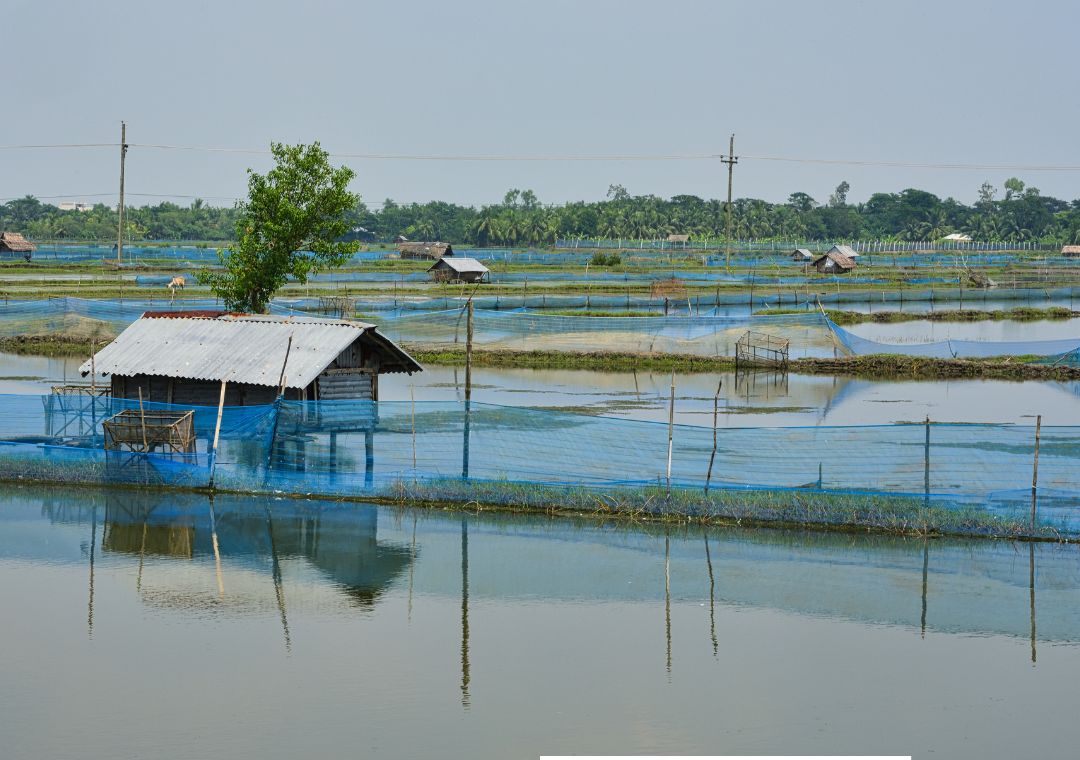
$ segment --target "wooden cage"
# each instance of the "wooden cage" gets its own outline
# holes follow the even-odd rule
[[[105,450],[151,453],[159,449],[164,453],[192,453],[197,449],[192,411],[179,412],[173,411],[127,409],[102,422]]]
[[[770,366],[784,368],[788,367],[790,342],[786,339],[760,332],[748,331],[736,342],[736,369],[741,364],[757,366]]]

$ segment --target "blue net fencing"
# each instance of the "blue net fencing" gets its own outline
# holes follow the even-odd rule
[[[874,355],[891,354],[916,357],[948,359],[965,358],[969,359],[1020,356],[1059,357],[1075,353],[1080,346],[1080,337],[1066,339],[1011,341],[978,341],[957,339],[925,343],[884,343],[861,337],[824,317],[839,343],[852,355]],[[1067,357],[1061,363],[1068,364]]]
[[[734,356],[736,341],[750,330],[790,341],[790,358],[832,356],[839,352],[857,355],[888,354],[942,358],[978,358],[1002,356],[1060,357],[1080,348],[1080,337],[1056,340],[992,341],[955,340],[932,343],[884,343],[866,339],[831,322],[818,309],[792,314],[750,316],[746,314],[727,315],[689,305],[685,312],[651,316],[560,315],[525,309],[484,309],[485,302],[475,299],[474,344],[491,350],[594,352],[704,356]],[[99,342],[114,337],[146,311],[177,309],[221,309],[220,302],[212,299],[152,300],[111,301],[73,298],[56,298],[37,301],[0,301],[0,337],[60,335]],[[465,337],[464,299],[444,299],[442,311],[417,308],[431,304],[403,304],[412,308],[373,312],[380,331],[393,340],[416,347],[464,346]],[[318,299],[291,299],[272,302],[270,313],[283,316],[317,314],[322,302]],[[1071,366],[1067,356],[1061,363]]]
[[[1042,427],[1038,466],[1037,521],[1031,522],[1035,430],[1030,426],[994,424],[905,424],[851,427],[727,428],[716,433],[709,427],[674,425],[669,453],[667,424],[477,403],[328,401],[224,408],[217,456],[211,455],[217,409],[134,402],[106,397],[0,395],[0,479],[195,488],[207,486],[213,472],[216,486],[233,491],[355,497],[373,496],[485,501],[521,505],[543,493],[593,508],[639,499],[641,510],[727,508],[747,517],[781,516],[796,506],[805,521],[848,522],[860,510],[878,510],[878,520],[916,519],[920,511],[932,507],[959,531],[1016,530],[1078,535],[1080,525],[1080,427]],[[195,449],[177,454],[103,450],[103,422],[121,410],[194,412]],[[708,480],[713,495],[705,507],[685,500],[686,493],[703,491]],[[656,496],[670,488],[681,494],[674,503]]]

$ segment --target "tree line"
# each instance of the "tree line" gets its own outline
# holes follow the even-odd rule
[[[849,184],[843,181],[823,203],[803,192],[793,192],[783,204],[743,197],[732,202],[731,237],[742,240],[827,241],[882,240],[931,241],[952,233],[966,233],[975,241],[1080,244],[1080,200],[1066,201],[1049,196],[1013,177],[999,190],[986,182],[979,188],[976,202],[970,205],[911,187],[897,193],[875,193],[864,203],[848,203]],[[474,207],[438,201],[404,204],[388,199],[375,209],[360,202],[344,214],[350,229],[365,230],[374,240],[391,241],[400,235],[413,240],[440,240],[479,246],[544,245],[567,239],[590,238],[630,241],[662,238],[669,234],[690,234],[694,240],[722,241],[726,236],[728,220],[725,201],[680,194],[667,200],[653,195],[631,195],[622,185],[611,185],[604,201],[579,201],[555,206],[542,204],[533,191],[511,189],[500,203]],[[198,199],[186,207],[169,202],[125,209],[125,239],[136,241],[232,241],[239,210],[210,206]],[[39,240],[112,241],[117,237],[116,211],[102,203],[87,211],[62,210],[29,196],[0,205],[0,227]]]

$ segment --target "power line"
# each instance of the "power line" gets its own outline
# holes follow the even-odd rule
[[[488,155],[331,152],[331,157],[363,160],[469,162],[626,162],[727,160],[728,156],[720,153],[674,154],[497,154]],[[1066,164],[1007,164],[900,161],[818,158],[766,155],[741,155],[741,160],[781,162],[809,164],[973,171],[1050,172],[1080,172],[1080,165]],[[130,143],[128,147],[155,150],[254,155],[271,155],[271,150],[264,149],[148,143]],[[41,149],[117,148],[120,143],[78,143],[74,144],[46,144],[0,145],[0,150]]]

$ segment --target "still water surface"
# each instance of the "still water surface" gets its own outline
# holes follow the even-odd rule
[[[1072,756],[1080,736],[1075,695],[1080,663],[1080,563],[1076,547],[980,541],[932,541],[775,531],[637,528],[576,521],[234,497],[209,502],[198,496],[8,488],[0,496],[0,674],[0,755],[6,758],[277,757],[331,756],[533,758],[542,753],[688,754],[829,753],[994,758]]]
[[[1080,425],[1080,382],[970,380],[887,381],[764,372],[735,374],[729,373],[676,373],[676,423],[711,426],[715,393],[721,383],[718,422],[722,427],[886,424],[921,420],[928,416],[939,422],[997,422],[1028,424],[1040,413],[1050,425]],[[671,373],[656,372],[610,372],[564,369],[477,368],[474,372],[473,399],[483,403],[545,408],[666,423],[670,397]],[[0,394],[43,394],[61,382],[86,382],[77,374],[81,359],[0,354]],[[443,401],[464,399],[464,372],[460,367],[430,366],[417,375],[385,375],[380,378],[380,399],[388,401]]]

